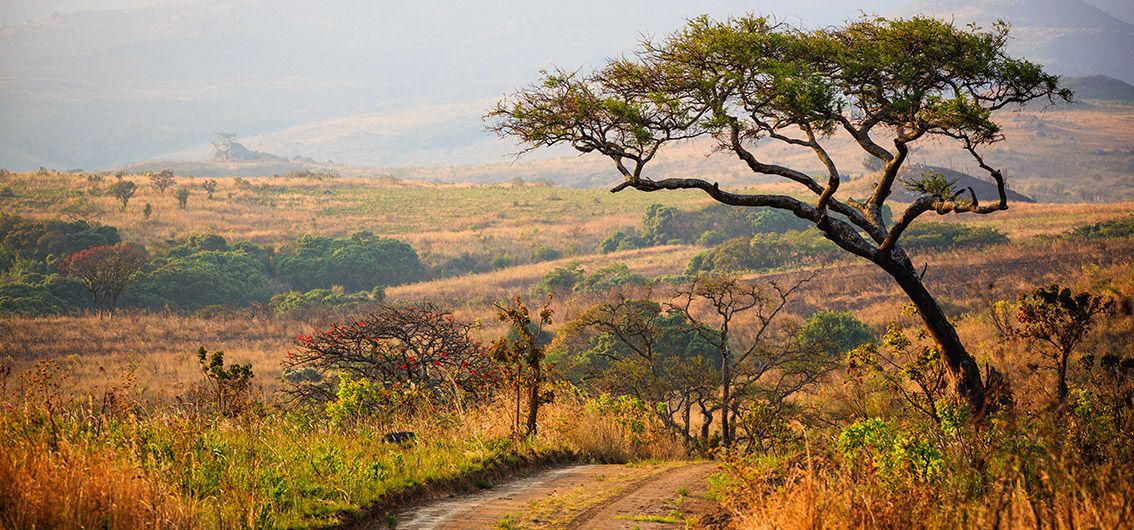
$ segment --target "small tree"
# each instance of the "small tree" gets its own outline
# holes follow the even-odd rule
[[[513,341],[504,336],[495,342],[492,349],[493,357],[500,365],[506,376],[513,383],[515,390],[515,412],[514,433],[519,434],[521,423],[521,406],[522,394],[526,388],[528,396],[526,431],[527,435],[533,435],[537,433],[538,410],[541,404],[551,399],[540,392],[546,376],[542,365],[545,354],[545,348],[537,342],[537,337],[541,334],[542,326],[551,324],[552,311],[549,306],[552,297],[548,296],[547,301],[538,314],[538,324],[534,325],[528,308],[517,296],[510,305],[496,304],[499,320],[508,323],[516,337]]]
[[[188,188],[183,186],[175,191],[175,196],[181,209],[185,209],[187,206],[187,202],[190,195],[190,192]]]
[[[164,169],[158,172],[153,172],[146,174],[149,178],[151,187],[163,194],[166,189],[175,183],[175,177],[173,171],[169,169]]]
[[[206,348],[200,347],[197,353],[198,362],[205,376],[208,389],[218,413],[224,415],[232,415],[239,412],[247,406],[251,391],[251,381],[254,375],[250,364],[232,364],[226,368],[224,364],[224,352],[218,350],[210,355]]]
[[[62,262],[61,269],[66,273],[78,278],[91,296],[99,315],[106,313],[112,314],[116,308],[119,295],[139,276],[148,258],[144,250],[138,247],[124,243],[119,243],[113,246],[105,245],[92,247],[78,252],[68,257]]]
[[[795,341],[797,334],[788,332],[776,322],[791,297],[810,277],[798,281],[786,288],[771,282],[767,289],[758,285],[745,283],[733,276],[708,276],[697,279],[688,286],[681,288],[670,308],[683,316],[702,340],[708,343],[719,361],[721,426],[723,444],[730,448],[736,436],[735,420],[740,415],[743,399],[757,396],[778,406],[790,395],[816,380],[833,366],[831,360],[816,354],[820,348]],[[765,376],[774,376],[775,383],[765,385]],[[749,329],[740,332],[746,323]]]
[[[218,185],[217,181],[212,179],[208,179],[203,182],[202,186],[206,192],[208,200],[212,200]]]
[[[122,210],[124,211],[127,207],[129,201],[135,194],[137,190],[137,184],[132,181],[123,179],[116,182],[110,188],[110,193],[122,203]]]
[[[1112,300],[1088,293],[1073,293],[1070,289],[1053,284],[1047,287],[1034,289],[1020,295],[1017,301],[1017,318],[1021,327],[1012,331],[1018,336],[1043,342],[1048,346],[1043,353],[1050,363],[1050,367],[1057,375],[1057,402],[1063,402],[1068,396],[1067,376],[1068,359],[1075,348],[1086,336],[1093,326],[1095,317],[1108,314],[1113,310],[1114,304]]]
[[[294,401],[322,405],[337,400],[342,378],[376,387],[379,398],[372,405],[388,411],[412,410],[420,401],[459,406],[468,398],[482,398],[488,396],[498,376],[488,353],[472,336],[475,326],[455,319],[452,315],[429,304],[412,306],[382,306],[374,312],[345,324],[333,324],[310,335],[298,335],[293,343],[298,347],[288,354],[283,364],[285,379],[291,384],[285,391]]]
[[[152,204],[148,202],[144,204],[143,213],[144,219],[148,220],[151,216],[153,212]]]

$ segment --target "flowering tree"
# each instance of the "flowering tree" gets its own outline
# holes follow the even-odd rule
[[[149,258],[144,249],[124,243],[120,243],[113,245],[102,245],[89,248],[71,255],[63,261],[61,267],[62,271],[79,279],[91,296],[99,314],[112,313],[116,309],[118,298],[125,288],[137,278]]]
[[[366,316],[345,324],[333,324],[311,335],[300,335],[293,341],[297,348],[289,352],[283,364],[285,377],[292,385],[285,391],[300,402],[319,404],[335,401],[341,376],[353,381],[366,381],[375,388],[372,405],[379,408],[412,407],[416,397],[437,403],[460,403],[467,397],[482,398],[490,392],[498,376],[490,355],[472,335],[475,325],[458,321],[452,315],[429,304],[411,306],[384,306]]]

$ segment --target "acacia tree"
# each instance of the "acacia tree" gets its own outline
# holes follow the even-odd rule
[[[111,314],[116,309],[118,298],[125,288],[137,278],[148,260],[145,250],[133,245],[120,243],[113,245],[96,246],[78,252],[67,257],[61,264],[62,271],[78,278],[91,296],[99,315],[106,313]]]
[[[692,20],[684,29],[660,41],[645,41],[635,57],[612,59],[603,69],[587,74],[557,71],[544,72],[541,80],[501,101],[487,114],[492,132],[518,139],[530,149],[560,145],[609,158],[623,179],[611,192],[632,188],[642,191],[697,189],[724,204],[782,209],[810,222],[841,249],[869,260],[888,273],[915,304],[941,354],[956,393],[978,413],[983,410],[985,394],[979,369],[899,241],[905,229],[926,212],[988,214],[1008,208],[1004,174],[986,162],[979,149],[1003,139],[993,112],[1041,98],[1068,101],[1072,95],[1038,65],[1006,55],[1008,27],[1000,22],[988,31],[927,18],[895,19],[864,19],[833,28],[806,31],[760,17],[748,16],[720,22],[703,17]],[[735,193],[703,178],[653,178],[646,169],[664,145],[702,137],[714,139],[718,150],[731,153],[754,174],[782,178],[801,186],[806,200],[792,195]],[[959,190],[941,176],[927,176],[908,183],[920,195],[891,223],[882,214],[912,145],[927,139],[956,142],[996,184],[999,200],[981,204],[972,190]],[[826,147],[834,136],[845,136],[883,167],[868,198],[859,201],[836,196],[842,179],[838,164]],[[807,148],[824,169],[822,178],[760,158],[757,141]],[[844,163],[861,164],[860,157]]]

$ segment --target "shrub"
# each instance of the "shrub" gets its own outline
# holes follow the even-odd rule
[[[153,259],[148,267],[149,271],[139,281],[129,298],[136,304],[157,308],[169,305],[190,310],[216,305],[231,306],[240,306],[266,301],[271,294],[271,284],[266,265],[260,256],[253,255],[244,248],[234,248],[230,250],[203,250],[207,245],[202,248],[191,243],[174,248],[167,255]],[[208,238],[204,241],[215,243],[215,239]]]
[[[0,219],[0,245],[20,257],[40,261],[44,260],[50,256],[63,257],[87,248],[103,245],[113,245],[122,241],[117,228],[104,225],[91,224],[85,221],[64,222],[55,220],[47,221],[24,219],[15,216],[3,215]]]
[[[413,247],[398,240],[376,237],[368,232],[358,232],[348,238],[334,239],[309,235],[299,238],[293,251],[278,258],[279,277],[292,288],[302,291],[341,285],[348,291],[368,291],[377,286],[388,286],[420,280],[425,277],[425,268]]]
[[[542,277],[533,289],[534,294],[544,296],[550,293],[562,296],[574,291],[576,287],[585,276],[585,272],[577,261],[568,265],[554,269]]]
[[[338,399],[341,373],[350,381],[358,382],[364,379],[382,391],[373,395],[382,397],[373,403],[374,412],[409,411],[428,403],[460,406],[465,400],[487,398],[498,377],[490,356],[472,336],[475,326],[458,321],[450,314],[427,304],[401,307],[383,306],[366,316],[355,319],[350,324],[333,324],[312,335],[299,335],[294,342],[296,349],[289,353],[284,363],[285,378],[290,383],[286,392],[293,400],[322,406]]]
[[[212,408],[222,415],[231,416],[244,410],[251,403],[251,384],[254,374],[251,368],[251,364],[232,364],[225,368],[223,351],[210,353],[202,346],[197,352],[198,363],[206,379],[206,390]]]
[[[874,332],[865,324],[856,318],[852,313],[844,311],[818,311],[808,318],[799,332],[800,343],[817,345],[832,357],[840,357],[851,350],[864,344],[874,342],[877,338]]]
[[[270,301],[270,305],[274,312],[281,315],[321,307],[335,307],[339,308],[352,307],[368,303],[381,303],[384,298],[384,288],[379,286],[368,292],[363,291],[349,294],[342,293],[341,289],[316,289],[305,292],[290,291],[273,296]]]
[[[976,227],[955,223],[932,223],[919,223],[909,227],[903,234],[900,244],[908,249],[914,250],[964,248],[985,246],[1009,243],[1009,239],[1005,234],[995,229],[987,227]]]
[[[1125,238],[1134,236],[1134,217],[1123,217],[1121,218],[1111,219],[1092,224],[1080,226],[1073,229],[1068,233],[1070,237],[1086,239]]]

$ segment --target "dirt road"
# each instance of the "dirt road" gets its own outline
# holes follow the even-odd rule
[[[476,493],[442,500],[397,514],[395,528],[400,530],[453,529],[639,529],[684,528],[686,519],[711,510],[711,503],[704,498],[707,487],[707,477],[716,470],[715,464],[681,462],[644,465],[584,465],[554,469]]]

